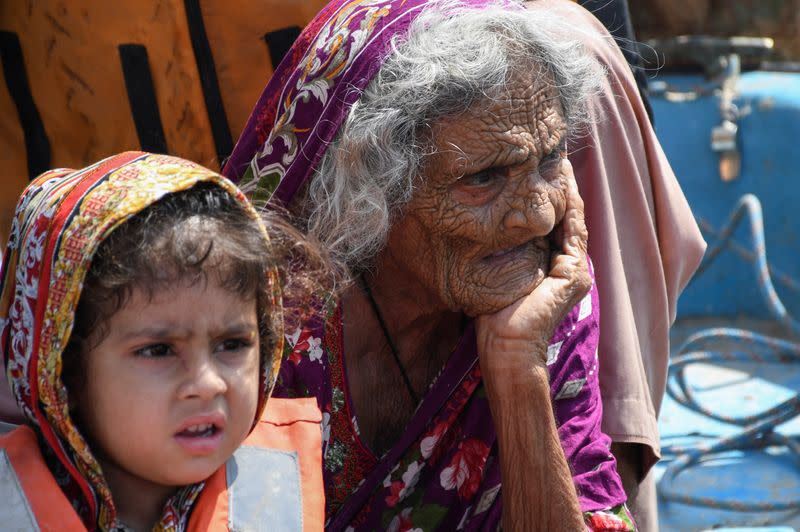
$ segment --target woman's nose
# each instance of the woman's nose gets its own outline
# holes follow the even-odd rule
[[[224,394],[227,390],[227,383],[222,374],[220,369],[214,361],[212,357],[208,355],[202,355],[186,364],[186,376],[182,386],[180,395],[184,398],[195,398],[210,399],[218,395]]]
[[[506,202],[507,209],[503,216],[502,222],[505,230],[509,231],[522,230],[533,235],[542,236],[552,231],[554,224],[553,213],[554,207],[550,193],[555,181],[550,181],[546,179],[539,173],[539,169],[533,169],[520,176],[516,187],[509,191],[509,197]]]
[[[503,220],[504,227],[509,230],[520,229],[524,229],[528,227],[528,217],[523,206],[512,205],[510,209],[505,214]]]
[[[541,201],[541,194],[532,187],[519,187],[512,195],[506,203],[507,209],[503,216],[503,226],[506,231],[522,231],[539,234],[543,231],[548,232],[551,228],[546,222],[548,208],[547,201]]]

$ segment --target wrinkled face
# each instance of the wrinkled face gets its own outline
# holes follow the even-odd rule
[[[477,103],[464,114],[440,120],[433,128],[433,139],[437,150],[424,171],[420,187],[392,229],[384,254],[414,276],[448,308],[476,315],[499,310],[532,291],[546,275],[550,258],[550,235],[565,213],[565,178],[571,170],[565,159],[565,124],[557,90],[548,83],[539,82],[537,68],[528,68],[514,74],[506,87],[493,98]]]
[[[176,286],[160,292],[150,301],[141,290],[135,290],[127,304],[109,319],[107,336],[84,356],[85,386],[78,394],[78,410],[82,425],[113,492],[142,486],[173,487],[196,483],[208,477],[227,460],[248,434],[257,409],[259,382],[259,338],[255,299],[247,300],[209,281],[206,285]]]

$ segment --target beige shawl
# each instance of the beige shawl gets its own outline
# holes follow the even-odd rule
[[[601,301],[600,380],[604,411],[603,429],[614,441],[646,444],[653,453],[644,460],[645,472],[661,454],[656,420],[665,388],[669,355],[669,327],[675,318],[677,298],[698,266],[706,247],[688,204],[652,128],[630,69],[621,52],[601,23],[582,7],[564,0],[541,0],[529,5],[534,9],[545,9],[565,18],[572,36],[577,36],[607,69],[606,81],[600,94],[589,103],[594,121],[587,135],[570,148],[570,157],[586,207],[587,222],[590,234],[589,251],[594,262]]]

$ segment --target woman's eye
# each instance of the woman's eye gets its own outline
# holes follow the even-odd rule
[[[562,155],[560,151],[554,151],[542,159],[539,165],[538,170],[539,173],[544,179],[549,180],[555,179],[558,175],[560,168],[562,159]]]
[[[167,344],[153,344],[140,348],[135,351],[136,355],[146,358],[156,358],[165,357],[173,354],[172,348]]]
[[[468,186],[484,186],[489,184],[493,182],[496,176],[495,172],[489,170],[485,170],[480,172],[462,177],[459,181],[464,184]]]

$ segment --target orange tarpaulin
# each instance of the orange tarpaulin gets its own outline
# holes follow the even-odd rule
[[[43,0],[35,2],[0,2],[0,164],[4,171],[0,184],[0,243],[5,242],[14,205],[31,174],[52,167],[80,168],[117,152],[134,149],[165,151],[218,170],[220,156],[227,156],[278,60],[300,30],[327,1],[323,0],[167,0],[157,1]]]

